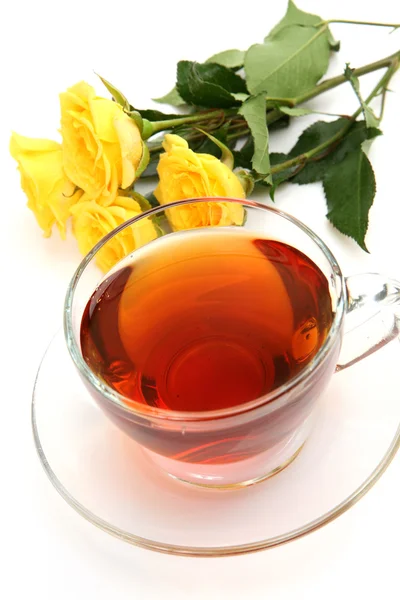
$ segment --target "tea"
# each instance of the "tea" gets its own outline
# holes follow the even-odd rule
[[[318,266],[300,251],[282,242],[257,238],[239,228],[188,231],[167,236],[137,251],[99,285],[86,306],[81,325],[81,346],[84,359],[97,376],[130,401],[168,410],[187,411],[206,411],[232,407],[260,397],[291,379],[310,362],[323,343],[331,326],[333,315],[328,281]]]

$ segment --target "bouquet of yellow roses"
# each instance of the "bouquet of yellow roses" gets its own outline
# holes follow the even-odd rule
[[[21,174],[21,184],[28,198],[28,203],[45,235],[50,236],[54,223],[64,239],[68,219],[72,217],[72,228],[81,252],[85,254],[107,233],[123,222],[151,207],[149,201],[133,189],[133,185],[149,164],[150,155],[136,120],[130,117],[117,102],[96,96],[94,89],[82,81],[60,95],[62,143],[43,139],[32,139],[13,133],[10,145],[11,153],[18,163]],[[158,164],[159,182],[154,194],[160,204],[184,198],[206,196],[228,196],[244,198],[244,190],[238,178],[229,167],[212,155],[194,153],[184,138],[172,134],[164,136],[164,150]],[[100,266],[105,271],[135,248],[157,236],[156,230],[150,221],[144,219],[143,226],[123,230],[107,248],[107,256],[100,254]],[[209,217],[205,205],[203,216],[185,211],[175,213],[174,228],[180,229],[179,217],[187,227],[187,219],[194,219],[192,227],[223,221],[228,224],[241,220],[240,216],[226,213],[239,208],[221,204],[221,213],[210,215],[211,222],[207,223]]]
[[[375,180],[364,142],[381,134],[380,127],[388,84],[400,64],[400,52],[356,69],[346,66],[343,74],[320,82],[328,67],[331,54],[339,49],[339,44],[333,37],[327,20],[300,10],[289,0],[286,14],[261,43],[252,45],[247,51],[228,50],[215,55],[203,64],[185,60],[178,63],[176,87],[159,101],[174,107],[175,113],[163,113],[155,109],[137,110],[115,86],[102,79],[113,99],[96,96],[95,90],[85,82],[78,83],[60,95],[62,142],[29,138],[13,133],[9,150],[20,168],[22,187],[28,198],[28,203],[45,235],[49,236],[55,223],[64,238],[69,218],[81,252],[85,254],[107,233],[122,223],[155,205],[187,198],[206,197],[226,197],[243,198],[251,193],[255,185],[268,189],[272,200],[277,187],[287,181],[300,184],[318,181],[323,183],[329,219],[338,230],[354,239],[364,250],[369,211],[375,195]],[[359,102],[359,108],[352,114],[328,121],[319,120],[305,130],[287,154],[269,152],[269,131],[314,111],[303,105],[309,100],[343,83],[351,84]],[[174,229],[217,224],[239,224],[244,216],[236,205],[222,202],[215,206],[181,207],[171,224]],[[158,235],[152,222],[145,218],[141,227],[127,228],[118,235],[98,259],[101,268],[106,270],[137,247]],[[359,76],[382,69],[384,74],[365,100],[360,93]],[[145,198],[134,185],[147,177],[158,177],[154,192]],[[369,106],[378,95],[382,98],[381,112],[377,117]]]

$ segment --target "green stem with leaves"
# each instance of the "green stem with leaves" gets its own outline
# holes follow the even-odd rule
[[[203,123],[219,118],[232,116],[236,114],[236,109],[231,109],[227,110],[219,109],[192,115],[178,115],[174,119],[152,122],[152,135],[156,133],[186,124]],[[276,103],[291,107],[295,107],[327,91],[347,82],[346,75],[340,75],[328,79],[315,86],[315,87],[299,96],[291,98],[281,98],[267,97],[267,103],[276,105]],[[362,67],[354,69],[354,75],[358,77],[385,68],[390,68],[394,65],[398,66],[400,59],[400,51],[391,55]],[[274,108],[267,113],[267,123],[270,124],[280,119],[283,116],[279,109]],[[161,150],[161,146],[157,145],[149,150],[153,152]],[[248,132],[244,130],[243,135]],[[234,137],[241,137],[237,135]]]
[[[389,56],[354,70],[354,76],[361,76],[381,69],[386,67],[386,71],[366,100],[367,105],[377,94],[382,93],[382,99],[380,119],[383,113],[387,85],[400,63],[400,51]],[[334,148],[346,134],[362,111],[361,106],[349,119],[348,123],[338,132],[328,140],[305,153],[271,168],[271,173],[276,174],[288,168],[305,163],[331,147]],[[153,122],[154,133],[173,128],[185,124],[204,123],[218,118],[236,115],[236,109],[223,110],[219,109],[195,115],[189,115],[179,116],[175,119]],[[348,81],[347,77],[343,74],[326,80],[303,94],[293,98],[268,98],[267,100],[294,107]],[[237,139],[247,135],[249,131],[244,122],[243,125],[235,124],[230,130],[228,136],[229,140]],[[282,114],[277,107],[267,112],[267,123],[270,124],[282,118]],[[149,148],[151,153],[162,151],[161,144]],[[201,134],[195,132],[193,136],[189,136],[189,140],[201,138]]]
[[[349,119],[345,126],[329,139],[308,151],[289,160],[281,163],[271,168],[271,174],[276,174],[294,166],[305,164],[306,162],[322,153],[329,148],[334,148],[345,136],[363,110],[361,105]],[[380,93],[385,90],[391,78],[398,68],[400,62],[400,58],[397,54],[397,60],[393,60],[391,64],[382,77],[378,82],[365,101],[367,105]]]

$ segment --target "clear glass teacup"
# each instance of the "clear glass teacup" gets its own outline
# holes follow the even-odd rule
[[[400,319],[400,283],[377,274],[365,274],[344,278],[334,256],[321,240],[305,225],[283,212],[252,201],[222,198],[195,198],[157,207],[123,224],[102,239],[84,259],[75,274],[67,291],[64,315],[65,337],[70,354],[89,393],[113,422],[139,444],[157,466],[174,478],[196,485],[219,488],[243,487],[265,479],[280,471],[294,460],[307,440],[313,427],[318,425],[318,401],[334,372],[352,365],[398,336]],[[332,320],[323,341],[311,358],[298,368],[294,375],[282,383],[277,382],[268,392],[235,405],[213,410],[173,410],[124,395],[92,369],[83,357],[81,343],[81,325],[86,306],[93,293],[119,273],[124,266],[141,254],[154,255],[168,253],[171,242],[216,231],[239,232],[252,238],[276,242],[293,248],[313,263],[325,277],[332,313]],[[133,233],[138,248],[130,253],[103,276],[96,265],[96,259],[106,252],[112,252],[116,239],[122,240],[126,233]],[[199,207],[210,217],[195,227],[187,215]],[[240,208],[242,217],[234,223],[215,217],[221,213],[221,202],[224,210],[237,214]],[[146,244],[142,232],[150,226],[154,227],[159,236]],[[308,339],[307,327],[295,330]],[[224,252],[224,244],[220,244],[220,251]],[[184,280],[179,289],[184,289]]]

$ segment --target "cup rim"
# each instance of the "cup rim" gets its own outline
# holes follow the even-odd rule
[[[152,208],[126,221],[104,236],[81,261],[73,276],[67,289],[64,306],[64,316],[63,320],[65,341],[71,357],[83,379],[114,406],[123,411],[126,415],[172,421],[182,421],[199,422],[208,421],[230,417],[246,413],[267,404],[270,404],[306,380],[311,374],[324,360],[333,346],[342,323],[345,312],[346,296],[346,289],[343,275],[337,260],[323,241],[306,225],[294,217],[279,209],[252,200],[220,197],[205,197],[180,200]],[[229,202],[238,203],[246,206],[271,212],[285,219],[299,228],[320,248],[335,274],[340,278],[341,288],[337,301],[336,312],[329,332],[324,342],[312,360],[294,377],[285,383],[266,394],[250,401],[228,408],[204,411],[180,411],[150,407],[135,401],[120,394],[99,378],[89,367],[83,358],[75,338],[72,323],[72,311],[76,287],[86,268],[100,249],[111,239],[123,230],[141,220],[152,216],[167,209],[190,204],[196,202]]]

